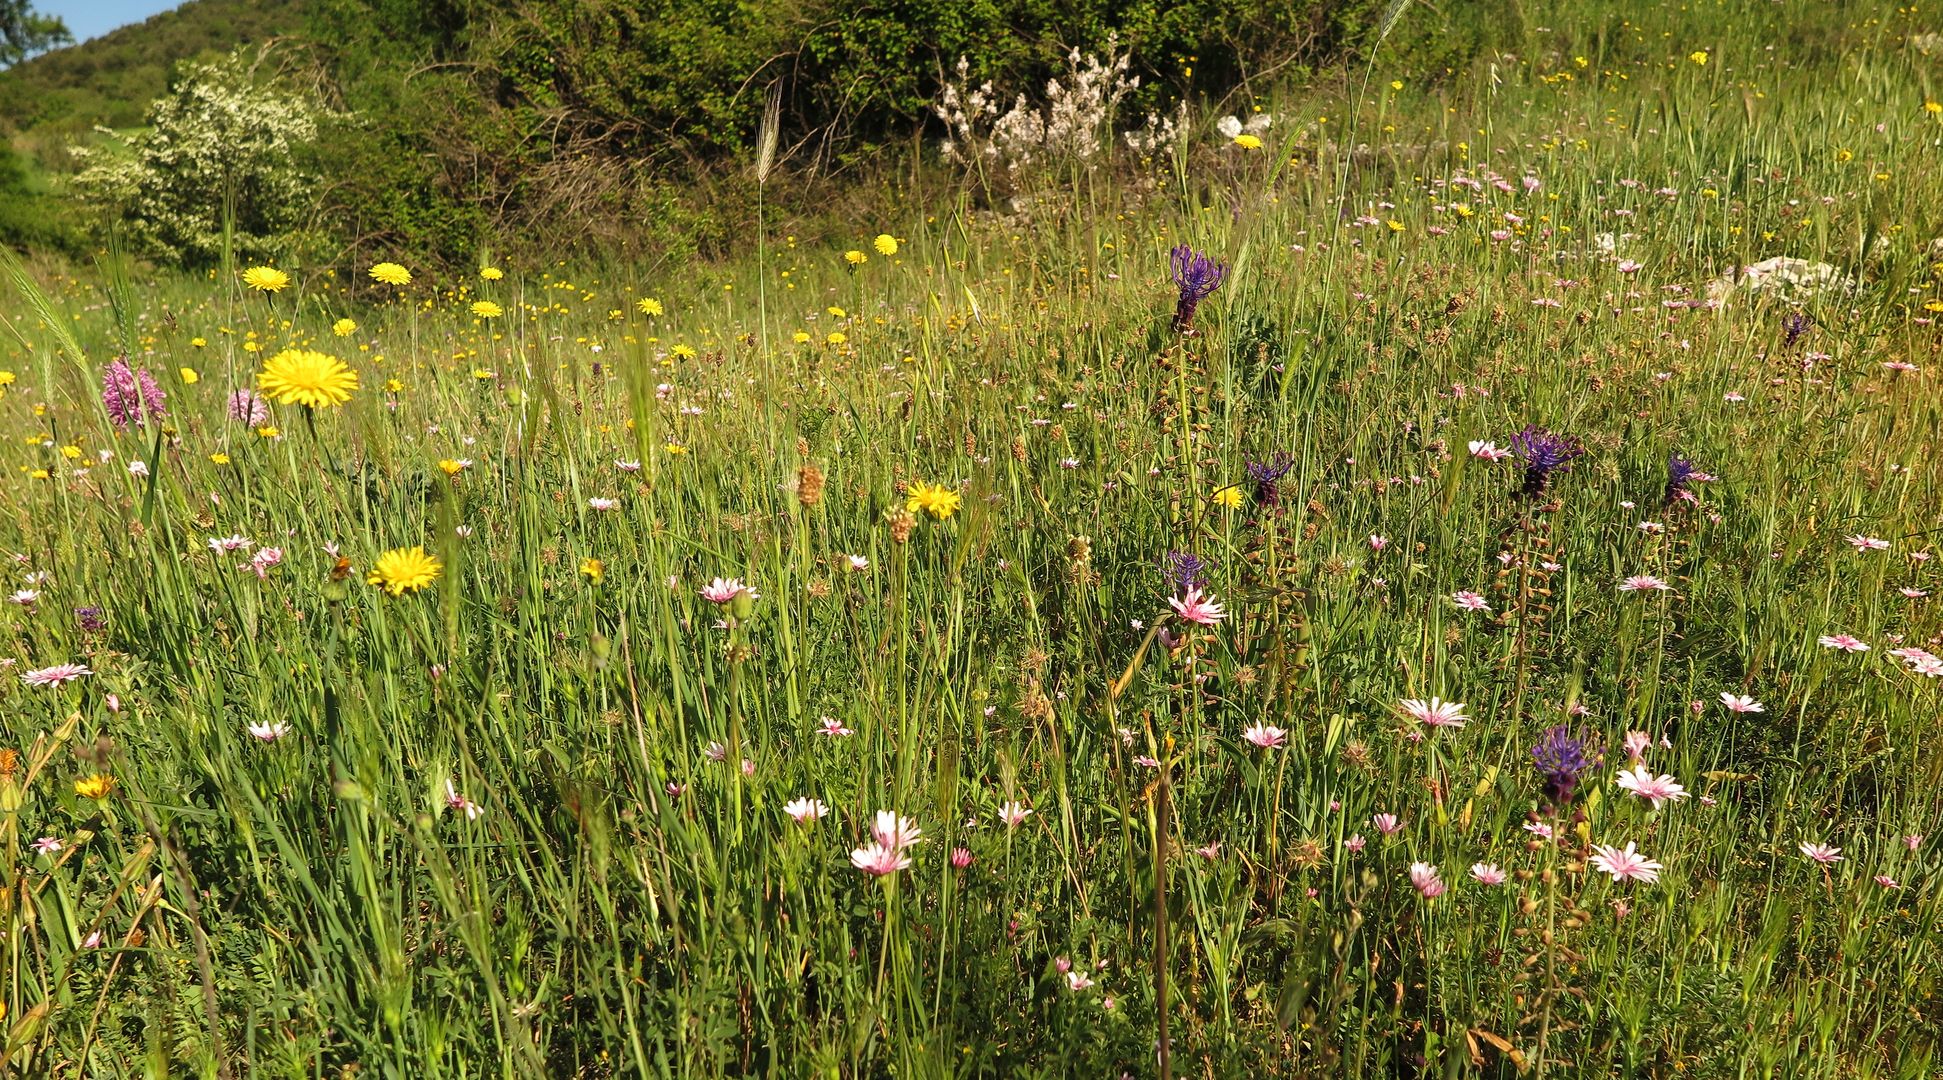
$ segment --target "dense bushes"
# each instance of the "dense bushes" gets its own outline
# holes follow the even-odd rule
[[[730,166],[745,163],[768,95],[779,95],[786,176],[827,177],[884,160],[884,148],[921,146],[945,133],[930,110],[948,73],[964,58],[970,79],[1037,92],[1064,70],[1071,49],[1103,54],[1110,40],[1129,52],[1140,83],[1122,107],[1144,113],[1183,101],[1225,100],[1230,110],[1324,64],[1352,58],[1371,43],[1389,5],[1381,0],[1181,0],[442,0],[264,0],[263,10],[301,17],[302,30],[277,47],[284,79],[343,119],[326,123],[308,168],[320,181],[307,192],[325,229],[322,257],[387,247],[456,260],[497,239],[592,247],[687,245],[702,250],[733,240],[716,200],[742,198],[748,183]],[[1410,11],[1394,41],[1409,51],[1414,71],[1434,73],[1474,53],[1497,26],[1494,0],[1451,14],[1421,6]],[[79,71],[90,61],[72,51],[43,61]],[[226,9],[251,0],[200,0]]]

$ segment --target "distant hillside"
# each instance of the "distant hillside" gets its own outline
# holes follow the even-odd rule
[[[81,44],[45,54],[0,73],[0,124],[11,134],[35,130],[74,132],[98,125],[129,127],[139,124],[147,104],[165,89],[174,66],[183,59],[224,54],[237,45],[250,44],[303,29],[309,0],[190,0],[177,8]]]

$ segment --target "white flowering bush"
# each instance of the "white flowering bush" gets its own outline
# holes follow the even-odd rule
[[[1105,59],[1073,49],[1068,56],[1068,78],[1048,80],[1043,102],[1030,101],[1025,93],[1017,93],[1009,110],[999,112],[1003,96],[989,80],[974,88],[969,83],[969,61],[961,57],[955,69],[956,79],[946,81],[934,111],[952,133],[941,147],[945,159],[971,167],[996,166],[1013,179],[1033,165],[1089,164],[1111,146],[1114,110],[1139,84],[1139,78],[1128,74],[1129,54],[1116,53],[1117,40],[1109,38]]]
[[[111,133],[108,145],[73,149],[86,166],[73,180],[74,191],[120,224],[124,240],[134,249],[158,259],[187,264],[210,263],[221,256],[226,213],[233,222],[233,243],[238,256],[260,256],[280,247],[305,216],[313,186],[300,165],[299,152],[318,137],[317,113],[302,97],[256,83],[240,55],[221,62],[188,66],[168,93],[149,106],[146,131],[124,140]]]

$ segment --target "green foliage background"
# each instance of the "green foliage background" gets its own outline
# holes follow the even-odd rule
[[[177,11],[0,74],[0,114],[13,119],[12,142],[29,163],[12,182],[0,170],[0,241],[79,248],[83,224],[45,197],[70,168],[67,146],[90,139],[92,125],[131,129],[182,63],[252,45],[260,74],[312,95],[336,118],[315,152],[315,217],[328,227],[305,257],[336,261],[381,248],[452,260],[470,259],[482,246],[531,240],[557,247],[685,256],[733,248],[741,231],[722,210],[748,201],[746,159],[772,86],[783,100],[781,205],[825,206],[829,188],[904,165],[938,127],[927,111],[946,69],[966,57],[974,80],[1036,91],[1061,70],[1068,50],[1103,51],[1111,39],[1130,51],[1143,84],[1128,104],[1135,111],[1169,108],[1181,99],[1243,107],[1277,83],[1311,76],[1320,66],[1353,58],[1371,41],[1385,6],[1370,0],[1349,2],[1029,0],[810,0],[515,0],[194,0]],[[1393,43],[1427,72],[1456,71],[1510,21],[1495,2],[1465,6],[1457,16],[1428,8],[1414,11]]]

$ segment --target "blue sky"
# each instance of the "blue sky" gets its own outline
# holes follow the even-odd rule
[[[43,13],[61,17],[77,41],[84,41],[124,25],[139,22],[154,14],[178,6],[179,0],[35,0],[33,7]]]

